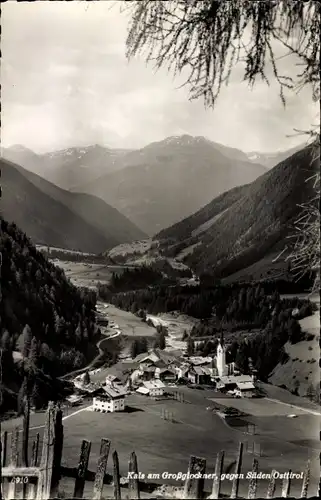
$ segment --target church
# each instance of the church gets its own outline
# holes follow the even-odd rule
[[[211,367],[212,377],[218,377],[234,375],[236,371],[234,362],[227,364],[226,361],[226,346],[224,342],[223,334],[221,334],[219,342],[217,348],[217,352],[216,356],[212,360]]]
[[[226,347],[222,333],[218,344],[216,357],[213,358],[211,368],[211,375],[212,381],[214,381],[218,390],[222,390],[224,392],[228,392],[237,397],[247,397],[247,398],[255,396],[256,390],[255,386],[256,376],[256,370],[253,369],[251,360],[250,360],[251,375],[247,375],[241,374],[239,370],[235,367],[235,362],[226,364]]]

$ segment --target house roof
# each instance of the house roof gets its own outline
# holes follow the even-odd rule
[[[246,383],[252,383],[252,377],[249,375],[232,375],[228,376],[224,376],[220,377],[220,381],[225,385],[233,384]]]
[[[168,372],[172,374],[176,375],[176,371],[170,367],[163,367],[165,368],[161,368],[159,371],[159,374],[162,374]]]
[[[194,357],[190,357],[189,360],[193,365],[197,366],[206,364],[211,363],[212,359],[211,357],[203,357],[198,356]]]
[[[255,388],[254,384],[251,382],[238,382],[237,385],[238,389],[242,391],[250,390],[254,390]]]
[[[160,381],[161,380],[155,379],[150,381],[146,381],[142,384],[148,389],[150,389],[149,390],[158,388],[159,389],[167,387]]]
[[[203,371],[202,367],[198,366],[194,366],[193,369],[193,370],[196,374],[202,376],[200,375],[204,375],[204,371]]]
[[[148,353],[143,353],[142,355],[138,355],[135,359],[135,361],[137,361],[141,363],[144,362],[148,361],[152,362],[156,362],[160,359],[161,359],[158,355],[158,354],[153,351],[152,351]]]
[[[82,398],[82,397],[74,394],[69,396],[65,399],[69,402],[72,403],[77,402],[83,399]]]
[[[104,390],[107,396],[111,399],[115,399],[121,397],[125,397],[125,396],[127,393],[126,389],[123,387],[119,385],[113,385],[112,387],[110,386],[104,386]]]
[[[140,387],[135,391],[142,394],[147,394],[149,393],[149,389],[145,388],[147,387],[142,386]]]

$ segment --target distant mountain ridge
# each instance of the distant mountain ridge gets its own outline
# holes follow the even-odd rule
[[[267,168],[272,168],[282,161],[304,148],[304,144],[300,144],[299,146],[296,146],[287,150],[275,152],[266,153],[253,151],[253,152],[246,153],[247,158],[251,161],[261,164]]]
[[[157,234],[153,239],[159,241],[162,254],[177,257],[198,272],[208,271],[221,278],[232,276],[258,263],[263,266],[264,259],[271,259],[291,244],[288,235],[293,234],[295,220],[300,212],[299,205],[310,200],[313,195],[313,182],[305,181],[316,172],[318,165],[315,155],[315,145],[310,145],[289,157],[251,183],[232,189],[217,197],[191,216]]]
[[[238,185],[252,181],[265,172],[266,168],[249,161],[244,153],[235,149],[219,145],[203,137],[194,137],[187,135],[170,137],[158,142],[152,143],[141,149],[132,151],[121,157],[122,168],[94,180],[90,183],[77,187],[77,191],[88,192],[99,197],[114,206],[145,232],[150,235],[154,234],[161,229],[167,227],[194,212],[218,195]]]
[[[0,209],[2,216],[9,221],[14,221],[36,243],[93,253],[99,253],[118,244],[142,238],[145,234],[115,209],[101,200],[90,195],[65,191],[35,174],[1,158],[0,165],[2,176],[2,195]]]
[[[52,152],[41,154],[37,154],[21,145],[17,145],[7,148],[2,148],[1,154],[6,159],[20,165],[26,169],[37,174],[64,189],[68,190],[75,187],[79,184],[89,182],[93,179],[97,178],[106,173],[111,172],[118,168],[118,159],[127,153],[132,150],[118,149],[111,149],[97,145],[82,147],[74,147]]]
[[[3,156],[64,189],[74,192],[91,194],[114,207],[144,232],[150,236],[196,212],[216,197],[244,183],[250,183],[268,170],[276,162],[290,155],[292,151],[272,153],[249,153],[214,142],[202,136],[185,135],[173,136],[149,144],[137,150],[111,149],[97,145],[67,148],[59,151],[37,155],[27,148],[18,145],[2,150]]]

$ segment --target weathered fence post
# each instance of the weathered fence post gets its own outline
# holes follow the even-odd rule
[[[275,475],[276,471],[272,469],[271,476],[268,486],[266,498],[268,499],[272,499],[274,496],[276,485],[276,480]]]
[[[35,441],[33,443],[32,449],[31,466],[33,467],[37,467],[38,452],[39,444],[39,433],[37,433]],[[35,498],[36,488],[34,484],[30,483],[29,482],[28,489],[28,499],[32,500]]]
[[[12,432],[11,439],[11,450],[10,463],[10,467],[14,468],[17,467],[18,463],[18,447],[19,429],[17,428]],[[10,500],[16,498],[16,484],[14,476],[13,478],[9,479],[8,492],[7,496],[8,500]]]
[[[1,462],[3,467],[5,467],[6,463],[7,451],[7,446],[8,436],[7,431],[4,431],[1,436],[2,448],[2,458]]]
[[[128,498],[132,500],[133,499],[140,499],[140,493],[138,475],[138,470],[137,457],[135,452],[132,452],[130,456],[129,463],[129,470],[128,491]]]
[[[38,432],[36,435],[36,438],[33,443],[32,450],[32,455],[31,462],[33,467],[36,467],[37,465],[38,458],[39,442],[39,440],[40,436]]]
[[[119,469],[119,463],[117,451],[115,450],[113,453],[113,473],[114,493],[114,499],[117,500],[121,500],[120,476]]]
[[[23,427],[22,448],[22,464],[26,467],[28,467],[28,453],[29,435],[30,413],[30,402],[29,397],[27,397],[24,405],[23,412]]]
[[[22,448],[22,464],[27,468],[29,464],[28,455],[29,437],[30,415],[30,400],[28,395],[24,404],[23,413],[23,425]],[[22,498],[26,498],[27,487],[27,483],[23,483],[23,489]]]
[[[39,499],[45,500],[50,498],[52,483],[53,470],[56,460],[54,456],[55,450],[57,450],[55,435],[57,428],[56,424],[57,410],[52,402],[49,402],[48,407],[45,426],[44,430],[42,452],[40,464],[40,472],[37,490],[37,500]]]
[[[59,484],[61,476],[60,472],[62,456],[64,435],[63,433],[62,414],[62,410],[60,405],[56,405],[54,412],[54,447],[53,466],[50,493],[53,496],[57,496]]]
[[[97,465],[97,469],[94,482],[93,495],[93,500],[100,500],[102,496],[103,487],[104,481],[107,465],[110,447],[110,441],[103,438],[101,441],[100,454]]]
[[[308,489],[310,477],[310,461],[308,460],[304,474],[301,493],[301,498],[306,498],[307,496]]]
[[[241,443],[240,441],[239,446],[237,460],[235,468],[235,475],[233,479],[232,488],[230,498],[234,499],[238,497],[239,482],[239,478],[241,470],[242,465],[243,445],[242,441]]]
[[[289,473],[288,477],[284,478],[282,484],[282,488],[281,497],[287,498],[289,495],[291,484],[290,473],[291,475],[291,470],[289,470],[288,475]]]
[[[79,462],[78,466],[77,475],[75,482],[74,491],[73,497],[78,498],[82,498],[84,490],[85,482],[85,477],[88,466],[90,452],[91,446],[91,441],[83,440],[82,442]]]
[[[184,487],[184,499],[193,499],[197,500],[203,498],[204,486],[204,476],[206,468],[206,460],[203,458],[192,456],[190,458],[187,476]],[[195,475],[199,475],[201,477],[192,477]]]
[[[257,459],[253,459],[252,474],[252,476],[249,483],[248,494],[248,499],[254,499],[256,498],[257,482],[258,464],[258,460]]]
[[[217,457],[215,467],[215,476],[213,481],[212,490],[210,498],[213,499],[218,499],[220,494],[221,482],[221,477],[223,469],[224,457],[224,451],[220,451],[217,455]]]

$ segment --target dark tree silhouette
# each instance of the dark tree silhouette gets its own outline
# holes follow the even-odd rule
[[[173,0],[164,2],[149,0],[142,0],[138,2],[128,2],[124,8],[130,11],[131,19],[127,40],[127,56],[130,58],[147,49],[147,60],[155,63],[157,68],[167,66],[176,73],[184,73],[188,75],[185,84],[189,87],[192,100],[203,96],[206,106],[213,106],[219,94],[223,84],[228,84],[233,66],[240,62],[244,68],[244,80],[253,86],[259,77],[268,83],[267,70],[272,64],[273,74],[280,86],[280,94],[283,101],[285,88],[298,89],[311,84],[313,100],[318,101],[320,97],[320,77],[319,72],[320,50],[320,5],[318,1],[302,2],[261,0],[257,1],[234,0],[227,2],[212,0],[191,0],[187,1]],[[284,56],[296,56],[299,68],[296,80],[289,76],[279,74],[278,61],[275,51],[276,43],[284,48]]]
[[[187,347],[186,352],[189,357],[193,355],[195,350],[195,345],[193,340],[190,336],[187,341]]]

